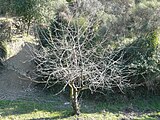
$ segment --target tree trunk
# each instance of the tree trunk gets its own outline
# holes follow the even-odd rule
[[[70,96],[72,104],[73,112],[75,115],[79,115],[80,113],[80,109],[78,100],[78,96],[79,92],[72,86],[70,86],[71,92]]]
[[[31,20],[29,20],[27,24],[27,37],[29,34],[31,22]]]

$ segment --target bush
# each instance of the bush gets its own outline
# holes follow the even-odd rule
[[[5,15],[11,12],[11,0],[0,0],[0,15],[6,16]]]
[[[6,19],[0,19],[0,41],[10,41],[11,37],[11,33],[12,23],[11,22],[13,21]]]
[[[3,59],[5,59],[7,55],[7,51],[3,42],[0,42],[0,68],[3,68]]]
[[[139,38],[131,44],[126,47],[123,51],[125,53],[124,58],[125,63],[124,66],[126,66],[127,70],[126,68],[125,71],[130,71],[131,74],[129,75],[132,83],[135,84],[145,86],[146,86],[149,90],[152,85],[152,89],[154,85],[150,83],[154,83],[155,80],[158,75],[159,77],[160,71],[160,66],[159,59],[160,51],[158,50],[159,44],[159,36],[158,32],[155,31],[148,34],[147,36]]]

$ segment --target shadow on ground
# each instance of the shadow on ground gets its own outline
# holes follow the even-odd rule
[[[70,105],[65,105],[66,100],[63,96],[59,96],[53,97],[48,99],[48,101],[42,101],[41,100],[45,98],[47,100],[47,97],[46,95],[39,97],[37,101],[28,101],[24,100],[14,101],[0,101],[0,115],[4,118],[13,116],[22,118],[27,116],[29,120],[43,120],[60,119],[64,119],[71,120],[72,110]],[[132,119],[135,117],[141,117],[145,120],[146,118],[150,118],[150,120],[155,120],[160,118],[160,96],[155,96],[151,98],[149,98],[132,100],[128,102],[121,101],[112,103],[113,102],[108,103],[96,102],[98,101],[93,102],[87,100],[85,101],[81,104],[82,118],[84,117],[83,114],[88,115],[97,115],[95,116],[101,115],[101,116],[105,114],[109,116],[122,116],[122,114],[124,118],[129,118],[124,120],[127,120]],[[91,120],[89,119],[83,119],[86,120]]]

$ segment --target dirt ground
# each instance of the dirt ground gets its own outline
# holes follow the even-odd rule
[[[0,99],[4,99],[13,100],[18,98],[27,96],[31,95],[34,91],[34,84],[28,79],[21,76],[20,74],[25,74],[33,69],[33,64],[28,60],[31,60],[31,56],[29,52],[29,49],[28,44],[26,44],[23,40],[21,41],[13,42],[8,44],[8,47],[12,53],[10,56],[8,56],[7,60],[4,61],[5,69],[1,70],[0,73]]]

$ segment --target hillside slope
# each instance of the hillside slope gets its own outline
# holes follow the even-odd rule
[[[11,100],[26,96],[27,95],[32,94],[33,90],[34,90],[32,82],[30,80],[20,76],[19,72],[26,74],[29,71],[33,69],[33,66],[31,62],[28,61],[31,59],[31,54],[30,56],[28,44],[25,43],[23,39],[21,39],[21,40],[13,42],[7,44],[7,48],[8,48],[10,52],[8,57],[6,61],[4,61],[5,69],[1,71],[0,76],[0,99],[7,99]]]

